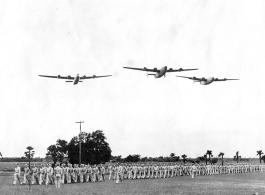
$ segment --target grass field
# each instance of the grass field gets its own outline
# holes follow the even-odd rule
[[[12,186],[13,176],[0,176],[0,195],[14,195],[42,194],[44,195],[49,194],[53,195],[57,194],[64,195],[71,194],[75,195],[92,194],[96,195],[103,194],[174,194],[178,195],[195,194],[205,194],[244,195],[251,195],[257,192],[260,194],[265,194],[265,172],[256,172],[254,173],[247,173],[231,175],[200,176],[193,179],[187,176],[171,178],[161,179],[128,180],[126,180],[121,184],[115,184],[114,181],[108,181],[97,183],[71,184],[63,185],[60,189],[56,189],[54,185],[42,186],[34,185],[30,191],[27,185],[21,185]]]

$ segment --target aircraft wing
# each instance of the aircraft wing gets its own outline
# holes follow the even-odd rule
[[[203,80],[203,78],[189,77],[182,76],[178,76],[176,77],[180,77],[189,79],[197,81],[199,81]]]
[[[113,75],[108,75],[98,76],[95,75],[91,76],[83,76],[79,78],[82,79],[90,79],[99,78],[112,76]]]
[[[227,78],[221,79],[215,78],[214,81],[222,81],[235,80],[240,80],[238,79],[225,79]]]
[[[175,69],[170,68],[166,71],[169,72],[179,72],[186,71],[197,70],[199,69],[181,69],[183,68]]]
[[[148,69],[144,67],[145,68],[136,68],[128,67],[124,67],[122,68],[129,69],[143,71],[154,72],[158,72],[160,71],[156,68],[152,69]]]
[[[69,76],[71,75],[67,76],[59,76],[61,75],[55,76],[41,75],[38,76],[43,77],[52,78],[65,79],[74,80],[74,77]]]

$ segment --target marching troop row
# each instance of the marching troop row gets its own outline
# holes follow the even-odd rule
[[[259,164],[238,164],[214,165],[192,164],[179,164],[175,163],[165,164],[118,164],[106,166],[102,164],[98,165],[86,165],[82,164],[79,168],[77,164],[73,165],[69,163],[68,166],[62,164],[56,163],[56,167],[52,169],[51,164],[42,164],[40,168],[35,165],[30,169],[26,163],[24,170],[23,184],[29,183],[30,184],[37,184],[41,185],[44,184],[48,185],[54,183],[59,188],[61,183],[64,184],[90,182],[96,182],[105,181],[105,175],[108,174],[108,180],[114,179],[117,183],[122,182],[123,179],[137,179],[160,178],[164,178],[180,176],[189,175],[193,178],[197,175],[199,175],[230,174],[243,173],[261,171],[265,171],[265,165]],[[21,185],[22,183],[20,178],[21,172],[20,167],[16,164],[13,184],[15,185],[18,180]]]

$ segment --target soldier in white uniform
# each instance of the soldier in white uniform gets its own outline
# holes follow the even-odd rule
[[[99,171],[97,166],[95,164],[92,169],[92,176],[93,174],[92,178],[92,182],[98,182],[98,175]]]
[[[60,188],[61,180],[62,172],[62,168],[61,168],[59,163],[57,161],[56,166],[54,169],[55,179],[55,184],[56,188]]]
[[[61,183],[63,184],[68,182],[66,182],[67,178],[67,168],[65,164],[63,162],[62,167],[62,174]]]
[[[29,173],[29,168],[27,164],[25,164],[24,173],[23,185],[24,183],[25,185],[27,181],[27,177]]]
[[[67,169],[67,182],[68,184],[72,183],[73,177],[73,171],[72,164],[69,163]]]
[[[154,169],[154,173],[155,173],[154,177],[156,180],[159,176],[159,166],[156,164],[155,164]]]
[[[105,181],[105,174],[106,170],[105,172],[105,167],[102,163],[100,169],[101,173],[101,177],[102,181]]]
[[[197,170],[197,168],[194,163],[191,168],[191,177],[194,178]]]
[[[85,169],[84,164],[81,164],[80,171],[79,169],[80,179],[80,183],[83,183],[84,181],[84,177],[86,173],[87,170]]]
[[[42,185],[43,181],[44,183],[45,174],[45,170],[43,164],[41,164],[40,171],[39,185]]]
[[[110,163],[110,165],[108,165],[109,179],[110,180],[111,180],[113,171],[113,167]]]
[[[77,164],[74,164],[73,171],[73,177],[74,183],[77,183],[78,174],[79,172]]]
[[[132,171],[132,176],[133,174],[132,179],[136,179],[137,177],[137,173],[138,169],[137,171],[137,165],[135,164],[133,164]]]
[[[16,163],[15,166],[14,180],[13,185],[16,185],[17,179],[21,185],[22,183],[20,179],[21,170],[19,166],[18,167],[18,163]]]
[[[39,184],[38,171],[38,169],[34,163],[33,170],[32,168],[33,174],[32,183],[33,185],[36,181],[36,184]]]
[[[132,165],[128,165],[127,171],[128,173],[128,179],[132,179]]]
[[[50,184],[48,183],[53,183],[53,167],[52,169],[51,164],[48,164],[47,173],[46,181],[46,185]]]
[[[92,182],[92,167],[88,164],[87,168],[86,181],[87,182]]]
[[[116,184],[120,182],[121,184],[122,182],[122,178],[123,178],[122,174],[123,168],[119,163],[118,166],[116,168],[116,175],[117,173],[116,178]]]

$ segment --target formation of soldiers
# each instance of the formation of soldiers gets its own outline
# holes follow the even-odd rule
[[[261,171],[265,171],[265,165],[261,164],[251,164],[247,163],[231,164],[227,164],[223,166],[220,164],[209,165],[201,164],[180,164],[176,163],[160,164],[162,163],[154,164],[140,164],[136,163],[130,164],[110,164],[107,166],[102,164],[98,165],[87,165],[81,164],[80,168],[77,164],[73,165],[69,163],[69,165],[56,163],[55,168],[51,168],[51,164],[41,164],[40,169],[34,165],[30,170],[27,164],[25,165],[23,183],[20,179],[21,172],[20,167],[16,164],[13,184],[15,185],[17,181],[21,184],[35,184],[44,185],[54,184],[59,189],[61,184],[79,183],[98,182],[105,181],[107,173],[108,175],[108,180],[115,180],[116,183],[121,183],[125,179],[131,180],[136,179],[150,179],[167,178],[181,176],[190,176],[193,178],[196,176],[201,176],[223,174],[232,174],[254,172]]]
[[[31,185],[33,184],[44,185],[55,184],[56,188],[60,188],[60,184],[64,184],[90,182],[97,182],[105,180],[105,168],[102,164],[98,165],[91,165],[93,166],[81,164],[80,168],[77,164],[73,165],[69,163],[67,167],[65,163],[61,165],[57,162],[55,168],[52,168],[51,164],[41,164],[41,166],[39,169],[34,163],[33,168],[30,169],[26,163],[24,170],[23,183],[20,177],[21,173],[20,167],[16,163],[15,169],[14,180],[13,184],[16,185],[17,181],[21,184],[27,184]]]
[[[259,164],[227,164],[223,166],[218,164],[218,165],[193,164],[185,164],[169,163],[167,164],[121,164],[122,170],[120,174],[123,179],[133,179],[166,178],[181,176],[190,176],[193,178],[196,176],[214,175],[219,174],[228,174],[245,173],[250,172],[265,171],[265,165]],[[116,165],[112,166],[108,166],[109,179],[116,179],[117,174]]]

